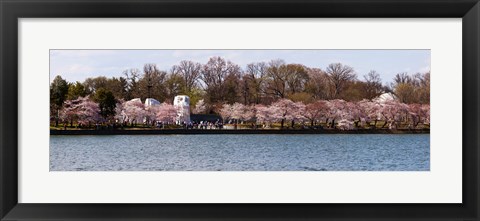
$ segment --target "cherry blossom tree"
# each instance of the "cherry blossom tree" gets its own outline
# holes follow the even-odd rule
[[[296,104],[292,101],[288,99],[281,99],[271,104],[271,107],[275,108],[277,111],[273,114],[279,119],[281,119],[281,128],[283,129],[285,121],[292,120],[294,119],[296,114],[295,112],[295,108],[297,108]]]
[[[370,127],[371,127],[371,122],[374,121],[373,129],[374,128],[376,128],[378,120],[380,119],[379,116],[379,110],[381,107],[379,102],[373,102],[369,100],[363,100],[357,103],[363,113],[364,117],[361,121],[366,124]]]
[[[98,104],[92,101],[87,99],[85,102],[82,102],[81,111],[79,115],[79,123],[84,124],[88,124],[101,122],[103,119],[100,114],[100,109]]]
[[[376,129],[378,120],[385,122],[379,127],[392,129],[409,127],[413,129],[422,128],[430,124],[430,104],[406,104],[396,100],[378,101],[371,101],[366,99],[356,102],[349,102],[340,99],[330,100],[318,100],[306,105],[301,102],[294,102],[288,99],[279,99],[268,106],[260,104],[249,106],[241,103],[223,104],[217,111],[225,121],[233,120],[237,123],[252,120],[257,123],[263,123],[265,127],[270,127],[273,122],[280,122],[283,130],[286,121],[291,122],[290,127],[294,129],[295,123],[304,123],[308,120],[311,126],[324,118],[330,128],[345,130],[370,127]],[[138,122],[143,122],[148,125],[158,121],[166,123],[172,123],[176,121],[178,116],[178,109],[173,105],[165,103],[160,105],[146,106],[138,98],[127,101],[118,101],[115,110],[115,121],[123,124],[130,123],[132,126]],[[73,126],[75,121],[80,125],[89,125],[105,121],[100,113],[99,105],[87,96],[65,101],[59,116],[62,121]],[[200,112],[204,110],[203,100],[198,102],[196,109]]]
[[[394,119],[394,127],[395,129],[400,127],[402,124],[403,123],[405,124],[408,120],[408,113],[409,113],[408,109],[408,105],[404,103],[398,102],[395,103],[396,107],[397,113]]]
[[[337,126],[333,121],[332,126],[339,129],[344,130],[349,130],[353,129],[358,126],[357,125],[355,120],[359,115],[360,112],[359,109],[354,102],[347,102],[343,100],[335,100],[334,104],[335,104],[337,110],[334,114],[335,119],[337,119]]]
[[[383,128],[388,124],[389,128],[391,129],[398,128],[399,125],[406,113],[408,113],[408,105],[401,103],[397,101],[387,101],[381,104],[381,108],[379,109],[380,115],[385,122],[383,126],[381,127]]]
[[[232,105],[227,104],[223,104],[219,109],[218,112],[223,119],[224,122],[228,122],[232,117],[233,110]]]
[[[294,104],[294,108],[291,115],[291,126],[293,129],[295,122],[301,122],[303,123],[308,119],[305,117],[306,105],[301,102],[295,102]]]
[[[350,113],[351,120],[353,121],[356,128],[363,127],[366,122],[368,117],[367,108],[369,105],[370,101],[369,101],[365,99],[364,100],[357,102],[348,102],[346,111]]]
[[[423,103],[422,108],[424,111],[423,113],[425,114],[424,117],[423,123],[426,124],[430,125],[430,104],[424,104]]]
[[[133,125],[144,120],[146,116],[146,113],[144,105],[141,101],[140,99],[132,99],[123,103],[123,113],[124,113],[127,120],[132,125]]]
[[[103,121],[103,119],[100,114],[100,109],[98,104],[90,100],[88,96],[86,97],[80,97],[74,100],[68,101],[65,102],[65,110],[63,110],[62,115],[65,121],[70,121],[71,125],[73,125],[73,120],[77,120],[78,123],[82,125],[86,125],[90,126],[93,123],[97,123]]]
[[[250,120],[255,117],[254,108],[250,106],[244,105],[240,103],[237,102],[232,105],[224,105],[224,110],[221,112],[230,112],[228,113],[224,113],[225,116],[229,114],[229,118],[236,120],[238,124],[238,121],[246,121]]]
[[[255,108],[255,117],[257,121],[257,123],[263,123],[264,127],[266,128],[270,128],[271,124],[276,121],[278,120],[277,115],[275,114],[277,111],[278,110],[274,107],[262,105],[256,105]]]
[[[158,103],[157,105],[146,106],[145,108],[144,117],[144,123],[148,125],[153,125],[155,122],[156,117],[157,119],[157,114],[159,107]]]
[[[91,125],[91,123],[97,123],[102,121],[103,120],[100,114],[100,109],[98,104],[90,100],[88,96],[86,97],[79,97],[80,101],[78,104],[79,105],[78,116],[78,120],[79,124],[86,125]]]
[[[119,100],[116,105],[115,112],[116,113],[114,117],[114,118],[118,124],[119,123],[123,126],[127,121],[127,117],[124,111],[124,106],[122,105],[126,102],[123,100]]]
[[[60,119],[66,123],[70,122],[70,126],[73,126],[73,122],[77,120],[78,119],[79,109],[79,104],[81,101],[79,98],[72,100],[67,100],[64,102],[63,109],[60,111],[59,116],[60,114]]]
[[[327,114],[327,118],[326,122],[328,123],[329,118],[331,121],[330,126],[331,128],[335,128],[336,122],[336,120],[346,119],[348,116],[346,116],[350,113],[346,112],[346,108],[347,102],[343,100],[339,99],[328,101],[329,111]]]
[[[253,106],[244,106],[244,111],[242,117],[243,119],[247,121],[250,120],[254,119],[256,115],[256,108]]]
[[[310,121],[312,127],[313,127],[315,122],[320,120],[323,115],[324,117],[329,110],[327,109],[329,108],[327,102],[323,100],[320,100],[313,103],[307,104],[305,108],[304,117]]]
[[[163,122],[167,123],[171,123],[175,122],[177,115],[177,108],[173,105],[165,103],[160,104],[162,105],[156,107],[157,112],[156,115],[156,119]]]
[[[219,113],[221,115],[225,122],[227,122],[234,119],[237,124],[240,121],[245,121],[250,120],[255,117],[255,111],[257,110],[252,107],[244,105],[240,103],[237,102],[231,105],[227,104],[222,105],[222,108],[220,108]]]
[[[430,124],[429,123],[430,108],[428,104],[423,104],[425,105],[419,104],[409,104],[408,107],[409,114],[412,121],[412,126],[413,128],[417,128],[420,123],[426,124]]]
[[[237,102],[230,106],[231,112],[231,118],[234,119],[238,123],[239,120],[244,120],[243,117],[244,117],[245,107],[243,104]]]
[[[204,101],[204,99],[199,100],[196,104],[195,107],[192,112],[195,114],[205,113],[206,109],[207,109],[206,105]]]
[[[378,111],[377,115],[377,119],[378,121],[382,121],[384,122],[382,126],[381,124],[381,128],[384,128],[389,122],[391,118],[391,110],[393,107],[391,103],[392,102],[381,102],[383,103],[378,103],[379,108],[376,110]]]

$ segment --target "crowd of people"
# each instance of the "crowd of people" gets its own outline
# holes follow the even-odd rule
[[[201,121],[197,122],[193,121],[186,124],[186,128],[189,129],[223,129],[223,122],[222,122],[219,120],[218,120],[214,122],[208,121]]]

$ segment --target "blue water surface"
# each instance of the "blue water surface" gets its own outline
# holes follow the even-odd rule
[[[123,135],[101,136],[50,136],[50,171],[57,171],[430,171],[430,143],[429,134],[318,134],[300,135],[296,134],[288,135],[230,135],[221,134],[217,135]]]

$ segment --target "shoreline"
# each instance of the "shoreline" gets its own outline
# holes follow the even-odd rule
[[[365,129],[349,130],[327,129],[320,130],[300,129],[297,130],[293,129],[261,129],[257,130],[247,129],[223,129],[219,130],[211,129],[154,129],[132,130],[124,130],[118,129],[116,130],[50,130],[50,135],[193,135],[226,134],[430,134],[430,129]]]

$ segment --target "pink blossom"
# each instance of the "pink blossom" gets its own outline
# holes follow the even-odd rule
[[[233,109],[232,105],[227,104],[223,104],[221,108],[220,108],[218,112],[225,122],[226,122],[232,118]]]
[[[141,101],[140,99],[133,99],[124,103],[123,104],[123,112],[127,121],[131,123],[136,122],[143,122],[143,121],[147,115],[144,105]]]
[[[430,120],[430,105],[426,104],[409,104],[408,107],[408,111],[413,124],[412,126],[415,128],[421,123],[425,124],[429,124]]]
[[[325,117],[328,111],[329,113],[329,108],[326,101],[320,100],[313,103],[306,105],[304,113],[305,119],[306,117],[309,121],[310,120],[312,127],[315,121],[319,121],[324,115]]]
[[[90,100],[88,96],[86,97],[80,97],[74,100],[70,100],[65,102],[65,108],[62,113],[62,117],[66,120],[73,121],[75,118],[79,124],[87,125],[93,123],[97,123],[103,121],[103,119],[100,114],[100,109],[98,104]]]
[[[200,114],[205,112],[207,108],[206,109],[206,105],[203,99],[201,100],[199,100],[195,106],[195,107],[192,112],[195,114]]]
[[[157,109],[156,118],[159,122],[160,121],[168,123],[172,123],[175,122],[177,115],[177,108],[173,105],[165,103],[163,103],[159,106],[157,106],[156,111]]]

